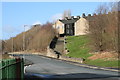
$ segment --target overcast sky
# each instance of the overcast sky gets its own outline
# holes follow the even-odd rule
[[[86,15],[90,13],[90,14],[94,13],[96,8],[99,7],[97,6],[104,3],[98,2],[3,2],[2,5],[2,23],[3,39],[9,39],[11,37],[16,35],[17,34],[21,33],[23,30],[24,32],[23,25],[32,25],[37,23],[44,24],[48,21],[51,22],[57,18],[60,18],[62,14],[64,11],[65,10],[69,10],[67,9],[71,10],[71,12],[72,16],[76,16],[80,15],[81,17],[82,13],[85,13]]]

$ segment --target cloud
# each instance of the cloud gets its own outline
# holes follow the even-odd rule
[[[7,33],[11,33],[15,31],[15,28],[10,26],[5,26],[2,28],[3,32]]]
[[[43,24],[39,21],[34,22],[32,25],[41,24],[41,25]]]
[[[9,39],[10,37],[14,37],[15,36],[24,30],[22,29],[24,28],[18,27],[9,26],[6,26],[2,27],[2,39]]]
[[[29,26],[27,26],[23,29],[26,31],[27,31],[32,28]]]
[[[53,15],[51,18],[51,19],[53,22],[57,20],[58,19],[62,19],[62,13],[60,13]]]

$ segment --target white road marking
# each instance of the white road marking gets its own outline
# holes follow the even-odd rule
[[[32,66],[30,65],[26,66],[24,66],[24,72],[25,74],[25,70],[26,68]]]

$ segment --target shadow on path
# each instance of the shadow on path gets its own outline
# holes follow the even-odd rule
[[[51,49],[54,49],[56,45],[58,38],[55,36],[51,42],[49,46]]]
[[[120,75],[118,78],[118,76],[108,75],[99,74],[87,73],[75,73],[67,74],[53,75],[46,75],[34,74],[30,73],[32,74],[28,73],[28,75],[26,72],[25,76],[25,80],[36,80],[34,79],[41,80],[118,80],[119,77],[120,79]]]

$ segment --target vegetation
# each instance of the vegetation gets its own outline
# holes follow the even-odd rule
[[[94,56],[97,51],[98,55],[98,56],[102,54],[101,53],[105,54],[106,56],[110,54],[116,55],[115,53],[120,54],[119,48],[120,40],[119,42],[120,34],[118,24],[119,21],[118,20],[119,13],[118,8],[118,3],[112,3],[111,5],[107,5],[109,6],[103,4],[103,5],[98,6],[95,13],[91,16],[86,17],[87,20],[88,18],[89,24],[89,34],[85,36],[68,36],[67,39],[67,47],[69,51],[69,54],[68,52],[67,56],[80,58],[84,58],[86,59],[84,63],[86,64],[98,66],[107,67],[114,67],[118,68],[118,62],[120,62],[119,58],[117,56],[114,60],[113,58],[111,59],[109,57],[106,59],[110,59],[111,60],[105,60],[106,58],[101,58],[95,59],[93,60],[89,58]],[[109,53],[104,53],[104,52],[108,52]],[[82,15],[85,16],[85,15],[86,14]],[[110,53],[113,52],[115,52],[114,53]],[[94,54],[89,54],[92,53]]]
[[[68,36],[66,42],[67,40],[67,47],[69,51],[68,57],[69,56],[74,57],[78,58],[76,57],[86,58],[92,55],[90,54],[88,54],[90,50],[90,49],[88,45],[89,43],[88,42],[89,40],[87,36]]]
[[[97,66],[110,67],[118,67],[118,61],[120,61],[116,59],[111,61],[111,60],[98,59],[92,60],[88,58],[92,56],[95,54],[89,54],[92,53],[99,52],[99,53],[107,51],[106,52],[114,51],[120,53],[120,31],[119,33],[120,29],[118,26],[119,21],[120,22],[118,17],[120,17],[120,12],[118,12],[118,5],[117,3],[113,3],[109,6],[105,5],[101,5],[97,7],[95,14],[94,12],[93,16],[85,16],[85,14],[84,13],[82,17],[88,19],[89,23],[89,29],[86,30],[89,30],[89,34],[88,35],[78,36],[67,36],[67,40],[66,47],[68,48],[69,52],[67,55],[67,56],[79,58],[84,58],[85,60],[85,64],[93,65]],[[52,28],[52,24],[51,23],[47,23],[43,25],[35,25],[29,30],[25,32],[23,32],[15,37],[9,39],[5,41],[2,41],[0,42],[2,46],[0,49],[1,52],[1,50],[10,52],[15,51],[21,51],[25,50],[30,51],[30,50],[42,52],[40,51],[46,51],[47,47],[50,43],[54,36],[55,38],[56,34],[56,30]],[[72,16],[70,10],[66,11],[64,11],[63,18]]]
[[[52,39],[56,34],[56,33],[55,29],[52,28],[52,24],[51,23],[47,23],[43,25],[37,25],[31,26],[33,27],[29,30],[25,32],[23,32],[20,34],[19,34],[15,37],[9,39],[5,41],[5,44],[1,46],[4,46],[3,52],[4,51],[10,52],[15,51],[21,51],[25,50],[30,51],[40,51],[38,52],[46,51],[47,46],[49,45]]]
[[[120,68],[119,64],[118,64],[120,61],[120,60],[114,60],[106,61],[102,59],[91,60],[87,59],[85,62],[85,64],[97,66],[104,67],[109,67],[116,68]]]
[[[120,60],[114,59],[107,60],[103,59],[98,59],[92,60],[88,58],[92,56],[95,54],[91,54],[92,48],[91,50],[91,45],[89,44],[90,40],[90,38],[86,35],[82,36],[67,36],[67,41],[66,39],[67,43],[66,45],[69,51],[70,52],[66,55],[70,57],[80,58],[84,58],[85,60],[85,62],[83,63],[90,65],[98,66],[105,67],[109,67],[118,68],[119,67],[118,62],[120,62]]]
[[[2,40],[0,40],[0,53],[2,53],[2,51],[5,47],[4,44],[6,43]]]
[[[117,3],[113,3],[113,4],[110,5],[112,6],[101,5],[97,8],[95,13],[94,16],[89,17],[93,19],[91,20],[89,20],[89,32],[90,32],[89,36],[91,40],[91,44],[93,44],[93,46],[94,50],[101,51],[116,51],[117,53],[118,49],[118,32],[119,34],[118,29],[118,14],[117,5],[118,5]]]

